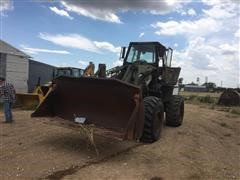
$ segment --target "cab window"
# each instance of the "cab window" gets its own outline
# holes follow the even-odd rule
[[[154,63],[155,61],[155,46],[153,45],[141,45],[143,44],[139,45],[136,44],[132,45],[128,54],[127,61],[127,62],[132,63],[136,61],[145,61],[149,63]]]

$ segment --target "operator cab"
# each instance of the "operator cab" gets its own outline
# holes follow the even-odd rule
[[[131,42],[127,51],[126,57],[124,57],[125,55],[125,50],[122,51],[122,58],[124,58],[124,65],[129,65],[133,63],[137,63],[146,64],[144,63],[151,64],[157,67],[171,67],[172,55],[172,49],[170,48],[167,49],[167,48],[158,42]]]
[[[56,68],[54,72],[54,78],[61,77],[59,76],[74,77],[79,78],[79,77],[83,76],[83,69],[76,68],[70,67],[58,67],[60,68]]]

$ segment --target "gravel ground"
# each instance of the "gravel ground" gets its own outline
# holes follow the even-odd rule
[[[192,179],[240,179],[240,137],[240,116],[204,108],[194,105],[186,105],[184,124],[180,127],[176,128],[165,127],[162,137],[160,140],[152,144],[143,144],[135,142],[122,142],[107,138],[96,136],[95,141],[100,154],[97,155],[94,148],[88,145],[86,138],[80,135],[79,132],[64,128],[47,124],[37,119],[30,118],[31,111],[26,111],[14,110],[14,116],[15,122],[12,124],[0,124],[0,146],[1,150],[0,159],[0,179],[108,179]],[[0,111],[0,118],[3,119],[3,115]]]

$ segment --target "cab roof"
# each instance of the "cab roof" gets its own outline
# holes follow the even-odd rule
[[[145,45],[148,44],[152,44],[159,47],[159,48],[163,50],[167,50],[167,48],[163,45],[160,43],[156,41],[148,41],[146,42],[131,42],[130,41],[129,46],[136,44],[141,44]]]

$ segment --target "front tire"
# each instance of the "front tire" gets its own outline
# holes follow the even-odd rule
[[[144,98],[144,110],[145,118],[143,131],[142,136],[140,140],[143,142],[151,143],[157,141],[159,138],[161,134],[163,128],[164,114],[164,109],[162,101],[158,98],[153,96],[149,96],[149,97]]]

